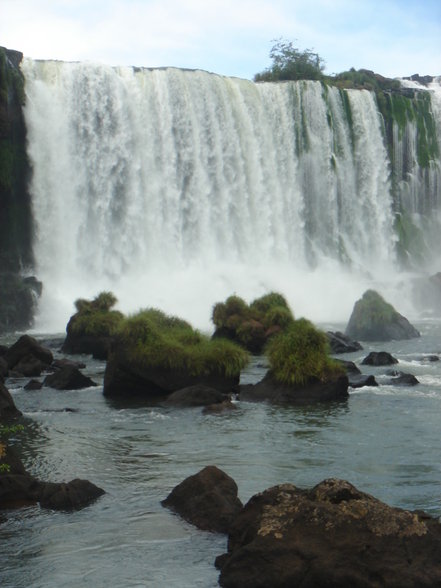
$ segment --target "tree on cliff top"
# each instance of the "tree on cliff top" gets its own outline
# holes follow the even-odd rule
[[[269,54],[272,61],[272,65],[261,73],[257,73],[254,77],[254,82],[267,81],[274,81],[297,80],[305,79],[308,80],[318,80],[323,77],[324,61],[318,54],[309,49],[301,50],[295,47],[291,42],[281,38],[277,40],[273,40],[274,44],[271,49]]]

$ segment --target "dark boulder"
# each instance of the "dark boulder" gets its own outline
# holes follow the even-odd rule
[[[47,376],[44,380],[43,385],[60,390],[76,390],[98,385],[90,378],[81,373],[78,369],[72,366],[67,366]]]
[[[410,339],[421,335],[409,322],[405,317],[400,314],[374,290],[368,290],[363,295],[362,299],[358,300],[355,304],[345,332],[346,336],[359,340],[366,341],[384,341]]]
[[[100,360],[106,360],[109,352],[112,340],[110,336],[88,335],[81,333],[77,334],[73,330],[69,330],[69,323],[66,338],[62,346],[62,352],[70,354],[87,354],[92,355],[93,358]]]
[[[384,383],[400,386],[413,386],[419,384],[419,380],[412,374],[394,370],[389,370],[386,375],[392,376]]]
[[[6,377],[7,377],[9,369],[6,360],[2,357],[0,355],[0,381],[1,381]]]
[[[363,349],[362,345],[358,342],[352,340],[344,334],[338,331],[334,332],[328,331],[326,334],[333,354],[340,354],[353,352],[358,351]]]
[[[168,497],[161,502],[162,505],[174,511],[187,521],[200,529],[222,533],[227,533],[233,521],[242,508],[242,504],[237,495],[237,486],[233,479],[224,472],[215,466],[207,466],[196,474],[187,478],[172,490]]]
[[[341,376],[333,380],[323,382],[316,378],[310,378],[309,382],[302,386],[293,386],[277,382],[269,371],[261,381],[256,384],[241,385],[239,388],[240,392],[240,399],[248,401],[268,401],[277,404],[287,404],[302,405],[320,402],[324,402],[346,400],[348,397],[348,380],[347,376]]]
[[[13,399],[10,393],[4,384],[0,381],[0,420],[12,418],[19,416],[22,414],[16,407]]]
[[[16,374],[20,374],[26,377],[36,377],[40,376],[43,371],[48,368],[48,365],[44,363],[39,359],[32,354],[30,354],[21,358],[17,364],[13,368],[13,372]]]
[[[42,507],[57,510],[61,510],[80,509],[104,494],[104,490],[96,486],[88,480],[75,479],[67,483],[41,483],[41,487],[39,495],[39,502]]]
[[[371,352],[363,359],[361,363],[362,365],[381,366],[397,364],[398,360],[389,353],[384,351],[378,352]]]
[[[30,475],[25,469],[16,452],[7,446],[4,455],[0,456],[0,463],[7,467],[7,471],[0,475],[0,509],[11,508],[17,508],[39,502],[42,507],[58,510],[80,509],[102,495],[105,491],[86,480],[76,479],[66,483],[43,482]]]
[[[191,407],[204,406],[222,403],[225,399],[225,395],[217,390],[201,384],[199,384],[176,391],[169,395],[165,401],[165,405],[184,407]]]
[[[424,513],[394,508],[359,490],[345,480],[327,479],[310,490],[299,489],[289,483],[276,486],[252,497],[235,519],[229,534],[228,553],[216,559],[216,565],[221,570],[219,582],[223,588],[287,588],[291,586],[339,588],[345,587],[358,588],[378,587],[389,588],[430,588],[441,585],[441,523]]]
[[[345,370],[348,375],[351,374],[360,374],[361,372],[354,362],[340,359],[335,359],[335,361],[339,363]]]
[[[349,386],[353,388],[359,388],[367,386],[378,386],[378,383],[373,375],[357,374],[352,374],[348,376],[349,380]]]
[[[9,348],[4,357],[8,365],[8,369],[15,369],[16,365],[24,358],[31,356],[40,361],[43,365],[48,366],[53,362],[53,355],[51,351],[39,344],[36,339],[28,335],[23,335]]]
[[[87,366],[84,362],[71,360],[66,358],[61,358],[59,359],[55,359],[52,364],[52,367],[56,369],[61,369],[68,366],[70,367],[74,367],[78,369],[83,369]]]
[[[135,394],[142,396],[147,399],[153,399],[164,398],[173,392],[186,388],[198,385],[206,386],[217,390],[222,393],[228,394],[236,388],[239,382],[239,376],[229,376],[219,373],[193,375],[187,371],[176,370],[137,364],[128,359],[124,350],[120,347],[114,347],[109,355],[104,376],[104,396],[125,396]]]
[[[43,383],[37,380],[33,379],[31,379],[24,387],[25,390],[30,391],[40,390],[43,386]]]

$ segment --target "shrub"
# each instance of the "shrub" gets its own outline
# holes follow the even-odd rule
[[[101,292],[94,300],[78,299],[74,302],[77,312],[73,317],[70,324],[71,331],[77,335],[102,336],[111,336],[115,334],[123,316],[119,311],[110,310],[118,301],[112,292]]]
[[[326,334],[318,330],[307,320],[302,318],[294,321],[287,329],[269,340],[266,349],[271,372],[276,380],[281,383],[297,386],[305,385],[311,379],[316,378],[322,381],[327,381],[337,376],[344,374],[344,370],[328,355],[328,343]]]
[[[282,294],[275,292],[271,292],[256,299],[250,304],[250,308],[253,314],[257,313],[266,314],[270,310],[275,307],[283,307],[289,310],[288,304],[285,298]]]
[[[191,325],[185,321],[176,317],[169,316],[155,309],[145,309],[121,322],[118,331],[118,338],[125,346],[128,360],[146,368],[154,368],[187,371],[190,375],[197,376],[216,374],[231,376],[238,375],[248,361],[248,353],[237,345],[230,341],[219,339],[212,340],[193,329]]]

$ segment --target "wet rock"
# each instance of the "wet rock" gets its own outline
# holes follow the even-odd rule
[[[384,341],[410,339],[421,335],[409,322],[405,317],[400,314],[374,290],[367,290],[361,299],[356,302],[350,318],[345,332],[346,336],[359,340],[366,341]]]
[[[347,374],[360,374],[361,372],[354,362],[340,359],[335,359],[335,361],[339,363],[343,366],[346,371]]]
[[[207,466],[198,473],[187,478],[172,490],[169,495],[161,504],[177,513],[183,518],[200,529],[222,533],[227,533],[233,521],[242,508],[242,504],[237,495],[237,486],[233,479],[224,472],[215,466]]]
[[[0,420],[2,420],[16,417],[21,416],[22,413],[16,408],[14,401],[9,391],[4,384],[0,381]]]
[[[74,367],[78,369],[82,369],[86,368],[86,364],[83,362],[79,361],[75,361],[65,358],[61,358],[59,359],[55,359],[52,364],[53,367],[57,369],[61,369],[65,367]]]
[[[43,385],[60,390],[76,390],[98,385],[90,378],[81,373],[78,369],[72,366],[67,366],[47,376],[44,380]]]
[[[39,390],[43,387],[43,383],[37,380],[33,379],[31,379],[24,387],[25,390],[30,391],[34,391]]]
[[[393,376],[384,383],[389,384],[400,386],[413,386],[419,384],[418,380],[413,374],[392,370],[388,370],[387,375]]]
[[[243,385],[239,387],[241,400],[252,401],[267,401],[277,404],[285,404],[302,405],[320,402],[324,402],[344,400],[348,399],[348,380],[347,376],[342,376],[334,380],[323,382],[315,378],[311,378],[309,382],[302,386],[292,386],[280,383],[275,380],[269,371],[262,380],[256,384]]]
[[[362,365],[381,366],[397,364],[398,360],[389,353],[384,351],[378,352],[371,352],[363,359],[361,363]]]
[[[79,509],[89,504],[105,493],[104,490],[96,486],[87,480],[75,479],[67,483],[42,483],[39,495],[39,502],[42,507],[57,510],[62,510]]]
[[[212,405],[218,403],[222,403],[225,399],[225,395],[217,390],[213,388],[200,384],[198,385],[190,386],[177,391],[170,394],[165,401],[166,405],[182,407],[191,407]]]
[[[348,353],[358,351],[363,349],[362,345],[358,342],[351,339],[340,331],[334,332],[328,331],[326,334],[333,354],[337,354]]]
[[[348,380],[349,378],[349,386],[353,388],[359,388],[367,386],[378,386],[378,383],[373,375],[357,374],[350,374]]]
[[[285,588],[293,586],[339,588],[345,587],[358,588],[378,587],[387,588],[427,588],[441,585],[441,523],[426,514],[394,508],[363,492],[344,480],[328,479],[309,490],[300,489],[288,483],[276,486],[252,497],[235,519],[229,534],[228,553],[216,559],[216,564],[221,570],[219,582],[223,588]]]
[[[53,362],[53,355],[51,351],[39,344],[36,339],[28,335],[23,335],[9,348],[4,357],[8,365],[8,368],[17,371],[16,367],[19,362],[25,358],[29,358],[32,357],[40,361],[43,365],[48,366]]]

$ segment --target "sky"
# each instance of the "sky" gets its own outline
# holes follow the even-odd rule
[[[310,48],[324,59],[326,74],[340,73],[353,67],[369,69],[388,77],[402,77],[416,74],[441,75],[441,0],[40,0],[0,0],[0,46],[18,50],[30,58],[98,62],[110,65],[128,65],[150,67],[171,66],[205,70],[224,75],[252,79],[254,75],[270,66],[269,52],[275,40],[282,38],[290,41],[301,50]]]

